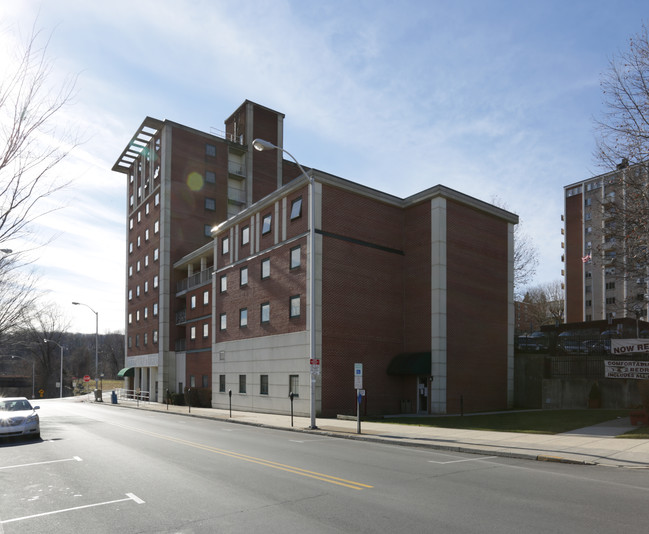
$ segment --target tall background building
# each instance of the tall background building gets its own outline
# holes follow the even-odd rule
[[[566,323],[575,322],[647,317],[646,305],[647,283],[646,266],[636,265],[625,248],[625,221],[622,215],[633,191],[628,185],[643,178],[644,166],[629,166],[623,161],[614,171],[565,186],[564,230],[565,236],[564,259],[565,303]]]

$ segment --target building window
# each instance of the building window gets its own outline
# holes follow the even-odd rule
[[[248,321],[248,319],[247,308],[243,308],[241,309],[240,310],[240,327],[247,327]]]
[[[128,276],[131,277],[132,277],[133,273],[133,269],[132,265],[129,265],[128,272]]]
[[[132,348],[133,344],[132,342],[132,338],[130,335],[128,338],[128,348]]]
[[[216,156],[216,146],[208,143],[207,145],[206,143],[206,152],[205,152],[207,156],[214,157]]]
[[[292,269],[300,267],[301,261],[301,248],[302,247],[298,246],[293,248],[290,251],[290,269]]]
[[[138,260],[136,263],[136,271],[139,272],[140,272],[141,268],[141,262]]]
[[[129,302],[131,299],[132,301],[133,295],[132,289],[129,289],[128,292],[128,298]]]
[[[159,220],[156,220],[154,223],[154,234],[160,233],[159,232]]]
[[[157,330],[153,330],[152,337],[152,341],[153,343],[157,343],[158,341],[158,332]]]
[[[203,305],[208,305],[209,303],[209,291],[207,290],[205,290],[203,294]]]
[[[586,300],[585,302],[585,306],[588,307],[592,307],[592,300]]]
[[[190,308],[195,310],[197,303],[196,295],[192,295],[190,298]]]
[[[136,310],[136,321],[139,322],[140,320],[140,311],[138,310]]]
[[[204,227],[204,236],[210,238],[212,237],[212,233],[211,235],[212,230],[212,226],[208,224],[205,224]]]
[[[147,202],[145,206],[145,214],[148,215],[149,215],[150,211],[150,204]]]
[[[146,346],[148,345],[148,335],[149,334],[145,333],[143,335],[143,345]]]
[[[159,249],[157,248],[155,249],[154,250],[153,257],[154,261],[158,261],[159,257]]]
[[[128,316],[128,324],[132,324],[132,313],[129,313]]]
[[[153,287],[156,288],[158,287],[159,283],[159,279],[158,275],[155,275],[153,281]]]
[[[190,329],[190,338],[191,340],[195,340],[196,338],[196,327],[194,326],[193,325]]]
[[[138,347],[139,347],[139,334],[135,336],[135,346]]]
[[[605,289],[609,290],[610,289],[615,289],[615,282],[607,282],[605,285]]]
[[[145,267],[148,267],[149,265],[149,255],[147,255],[149,254],[145,255],[144,263]]]
[[[267,215],[263,217],[262,224],[262,235],[266,234],[270,232],[272,227],[272,216],[271,214],[267,214]]]
[[[219,392],[224,393],[226,390],[226,376],[222,374],[220,375],[219,376]]]
[[[205,179],[206,183],[216,184],[216,180],[215,173],[212,171],[206,171],[205,175]]]
[[[240,285],[243,286],[248,284],[248,268],[243,266],[240,270]]]
[[[214,198],[205,198],[205,203],[204,205],[206,210],[213,211],[215,211],[216,207],[216,202]]]
[[[208,323],[204,323],[206,324],[203,324],[203,338],[208,338],[209,336],[209,327]]]
[[[137,248],[140,248],[141,246],[141,238],[138,234],[137,239]]]
[[[261,319],[261,323],[269,323],[270,319],[270,302],[266,302],[261,304],[260,311]]]
[[[290,316],[291,318],[300,316],[300,297],[301,296],[298,295],[290,297]]]
[[[261,261],[261,279],[265,279],[270,277],[270,258],[268,258]]]
[[[241,244],[246,246],[249,242],[250,236],[250,230],[249,226],[246,226],[242,228],[241,235]]]
[[[133,253],[133,244],[131,241],[129,244],[129,253]]]
[[[158,314],[158,304],[157,302],[153,304],[153,316],[157,316]]]
[[[299,397],[299,375],[289,375],[289,394],[293,393],[294,397]]]
[[[139,297],[140,297],[140,285],[137,285],[136,288],[136,296]]]
[[[260,395],[268,395],[268,375],[260,375]]]
[[[149,228],[145,229],[145,241],[149,242],[149,229],[147,229]]]
[[[158,206],[160,202],[160,194],[158,193],[156,193],[154,197],[154,206]]]
[[[145,306],[144,309],[144,319],[148,319],[148,307]]]
[[[190,375],[190,387],[194,387],[196,386],[195,375]]]
[[[302,197],[298,197],[292,201],[290,219],[293,220],[301,217],[302,213]]]
[[[616,300],[615,297],[607,297],[606,300],[606,304],[615,304]]]
[[[226,330],[227,326],[227,315],[226,313],[222,313],[220,316],[220,330]]]
[[[131,217],[129,220],[129,229],[132,230],[134,226],[133,220]]]
[[[221,243],[221,249],[222,254],[228,254],[229,252],[229,237],[223,237]]]
[[[246,375],[239,375],[239,393],[244,394],[246,393]]]
[[[227,291],[227,275],[222,275],[220,278],[220,292],[222,293]]]

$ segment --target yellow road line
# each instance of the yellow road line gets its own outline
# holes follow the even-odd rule
[[[136,428],[114,423],[109,423],[128,430],[132,430],[158,438],[214,453],[272,468],[302,476],[357,490],[372,488],[373,486],[353,481],[284,464],[223,449],[161,434]]]

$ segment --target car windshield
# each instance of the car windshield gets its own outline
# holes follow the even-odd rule
[[[0,411],[12,411],[31,410],[32,408],[30,404],[27,400],[22,400],[18,400],[4,401],[0,400]]]

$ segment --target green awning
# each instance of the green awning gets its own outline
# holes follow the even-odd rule
[[[133,377],[134,375],[134,367],[129,367],[121,369],[118,373],[117,376],[122,378],[125,377]]]
[[[388,366],[387,373],[391,375],[431,375],[431,352],[422,352],[420,353],[408,353],[400,354],[394,357]]]

